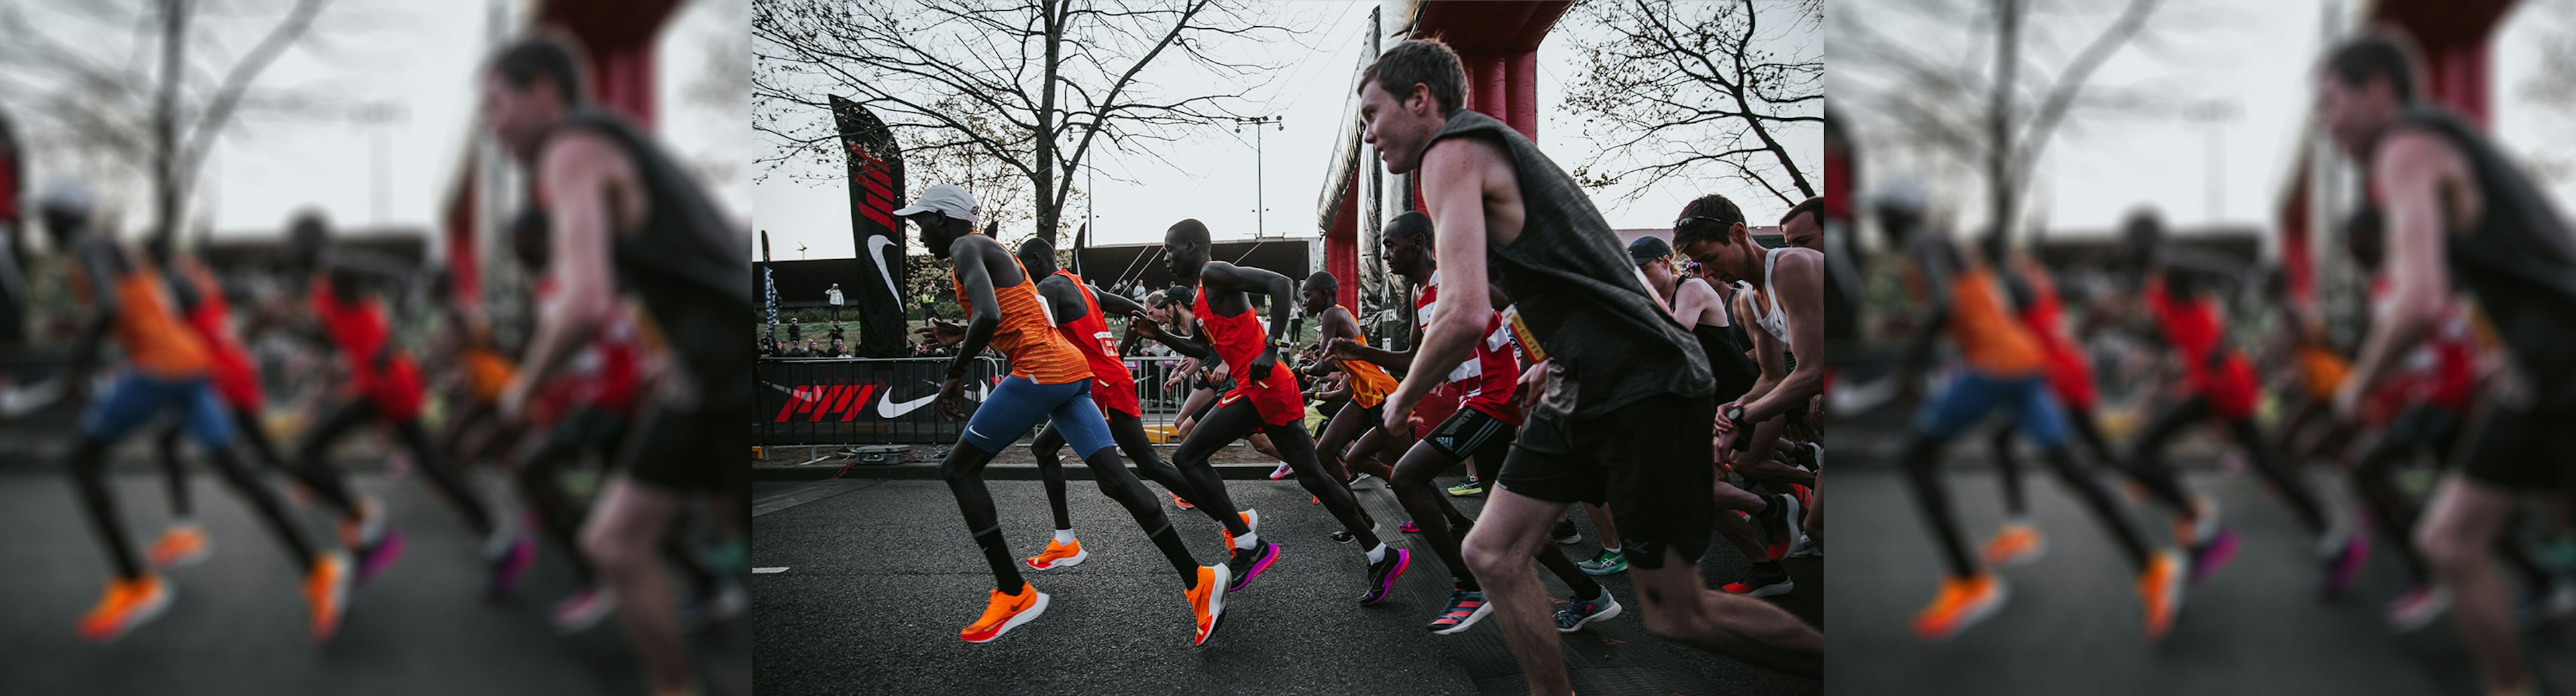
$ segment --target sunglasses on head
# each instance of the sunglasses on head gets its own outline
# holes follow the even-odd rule
[[[1682,217],[1677,220],[1675,226],[1677,228],[1681,227],[1693,222],[1706,222],[1717,225],[1722,228],[1730,226],[1731,222],[1707,216],[1692,215]]]

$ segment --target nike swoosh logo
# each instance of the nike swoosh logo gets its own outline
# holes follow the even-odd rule
[[[885,282],[890,297],[894,298],[897,308],[901,310],[903,295],[897,289],[887,268],[883,248],[895,246],[896,242],[889,236],[871,236],[870,241],[870,257],[880,272],[880,278]],[[900,234],[900,228],[895,232]]]
[[[880,402],[878,410],[880,417],[886,419],[895,419],[930,403],[939,396],[935,393],[904,402],[896,402],[889,397]]]

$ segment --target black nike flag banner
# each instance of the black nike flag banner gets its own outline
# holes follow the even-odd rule
[[[858,304],[860,328],[855,354],[862,357],[908,357],[909,341],[901,288],[906,285],[902,221],[891,214],[905,203],[900,199],[906,189],[900,153],[890,131],[879,119],[858,104],[834,95],[829,100],[847,156],[855,249],[862,278],[849,286]]]

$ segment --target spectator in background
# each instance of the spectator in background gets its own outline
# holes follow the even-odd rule
[[[830,339],[828,355],[834,357],[849,357],[848,352],[845,347],[844,341],[836,335]]]
[[[788,339],[791,344],[805,345],[802,335],[800,319],[796,317],[790,317],[788,325]]]
[[[821,347],[817,341],[813,339],[807,339],[803,344],[802,351],[805,357],[821,357],[825,355],[821,350]]]
[[[831,325],[827,335],[830,340],[836,343],[842,342],[845,337],[845,332],[843,327],[836,319]]]
[[[844,295],[837,283],[832,283],[826,292],[827,302],[830,308],[830,316],[836,327],[834,331],[837,335],[838,312],[844,303]]]

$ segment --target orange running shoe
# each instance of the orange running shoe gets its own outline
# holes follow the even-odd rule
[[[315,641],[326,641],[334,635],[345,612],[348,592],[353,580],[353,572],[349,558],[345,552],[333,551],[318,554],[303,584],[303,592],[312,613],[311,633]]]
[[[989,642],[998,638],[1009,630],[1034,619],[1042,614],[1048,603],[1048,595],[1038,591],[1031,585],[1025,583],[1019,595],[1007,595],[998,590],[991,591],[987,609],[977,621],[959,632],[961,639],[973,643]]]
[[[1197,587],[1185,590],[1185,596],[1192,607],[1195,623],[1193,645],[1203,645],[1216,629],[1223,610],[1226,586],[1230,579],[1230,570],[1224,565],[1211,566],[1200,566],[1197,571]]]
[[[1078,565],[1089,556],[1077,539],[1070,544],[1050,540],[1044,551],[1039,555],[1026,559],[1027,567],[1038,570],[1049,570]]]
[[[2037,560],[2046,550],[2044,537],[2035,525],[2029,522],[2006,522],[1995,537],[1984,546],[1985,561],[1991,566],[2002,567],[2021,565]]]
[[[2008,595],[2008,589],[2002,579],[1990,573],[1982,573],[1972,578],[1946,578],[1936,599],[1916,616],[1913,629],[1920,638],[1933,641],[1946,640],[1990,615],[2001,606]]]
[[[147,575],[139,579],[130,581],[111,579],[102,598],[82,619],[79,632],[83,638],[95,642],[109,642],[162,614],[171,600],[171,590],[158,575]]]
[[[2146,613],[2145,630],[2150,640],[2160,640],[2166,635],[2183,602],[2186,570],[2180,556],[2173,550],[2162,550],[2150,556],[2148,565],[2137,583]]]
[[[210,555],[211,549],[210,539],[201,528],[193,524],[172,524],[148,551],[150,562],[157,568],[167,569],[193,566],[203,561]]]

